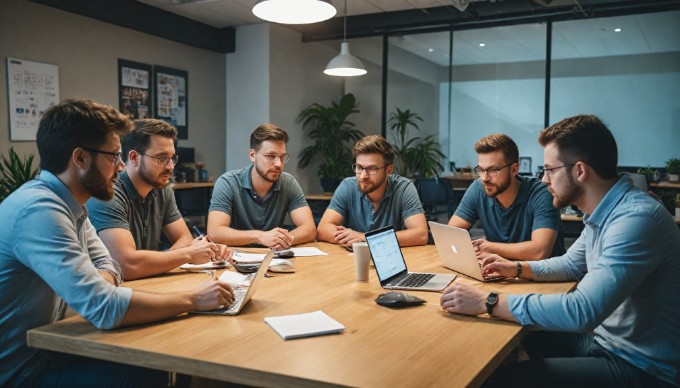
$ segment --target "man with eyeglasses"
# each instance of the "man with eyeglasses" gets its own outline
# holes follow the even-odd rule
[[[27,331],[63,318],[66,304],[99,329],[111,329],[163,320],[192,310],[211,310],[232,302],[233,292],[228,284],[220,281],[205,282],[193,290],[168,293],[148,293],[120,286],[122,279],[120,267],[98,237],[89,219],[84,203],[91,197],[107,200],[113,199],[115,182],[124,165],[120,161],[120,136],[130,131],[132,124],[129,119],[110,106],[80,99],[64,101],[48,109],[40,120],[36,141],[40,159],[40,174],[7,197],[0,205],[0,218],[3,223],[0,236],[0,387],[65,387],[106,385],[124,387],[165,387],[168,383],[167,372],[36,349],[27,345]]]
[[[564,253],[564,247],[559,209],[552,207],[552,197],[545,186],[536,178],[519,176],[519,152],[516,143],[505,134],[493,134],[479,139],[474,147],[478,155],[478,164],[473,171],[480,177],[469,187],[448,224],[459,228],[470,229],[477,220],[481,220],[485,234],[484,238],[472,240],[477,258],[484,258],[492,254],[497,254],[507,258],[527,260],[539,260]]]
[[[223,174],[216,182],[209,209],[208,222],[208,233],[214,241],[236,246],[257,245],[279,250],[316,240],[316,230],[311,210],[306,201],[300,185],[292,175],[283,171],[285,164],[289,159],[286,149],[288,135],[283,129],[273,124],[262,124],[251,133],[249,155],[252,165],[239,170],[229,171]],[[283,227],[287,214],[296,227],[290,231]]]
[[[177,129],[165,121],[154,119],[134,120],[134,131],[121,139],[126,166],[115,186],[115,195],[113,201],[103,201],[92,197],[87,203],[93,225],[114,259],[118,261],[122,267],[124,279],[132,280],[164,273],[186,263],[201,264],[206,262],[228,260],[233,251],[224,245],[211,242],[209,238],[198,237],[194,238],[177,208],[173,190],[168,185],[178,160],[174,146],[177,135]],[[168,250],[160,251],[161,234],[165,235],[172,245]]]
[[[395,153],[394,147],[383,137],[378,135],[369,135],[357,141],[352,151],[355,161],[352,168],[357,176],[344,179],[336,190],[328,207],[319,223],[318,230],[319,240],[335,243],[350,248],[354,242],[365,241],[365,232],[390,225],[395,227],[400,246],[423,245],[427,243],[428,231],[425,215],[416,188],[411,180],[392,173],[394,168],[393,162]]]
[[[484,386],[515,387],[557,386],[574,387],[671,387],[680,385],[680,305],[675,299],[680,293],[680,231],[667,210],[647,193],[634,186],[630,176],[617,173],[618,153],[616,141],[607,126],[595,115],[580,115],[565,119],[542,131],[538,139],[544,150],[545,173],[543,180],[551,194],[555,208],[573,205],[584,211],[584,231],[565,255],[534,262],[521,262],[521,279],[540,281],[577,281],[575,290],[565,294],[490,295],[478,288],[456,283],[445,290],[441,298],[441,306],[450,312],[471,315],[489,313],[495,317],[535,328],[521,343],[530,360],[500,365]],[[516,277],[516,263],[494,255],[483,260],[483,272],[490,276]]]

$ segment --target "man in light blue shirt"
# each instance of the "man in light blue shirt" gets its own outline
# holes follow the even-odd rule
[[[131,121],[111,107],[86,100],[68,100],[45,111],[36,136],[42,171],[36,179],[25,184],[0,203],[0,217],[4,225],[0,230],[0,366],[0,386],[95,386],[103,381],[115,386],[166,386],[167,373],[102,361],[91,360],[30,348],[26,344],[26,331],[62,319],[65,303],[99,329],[108,329],[166,319],[187,311],[214,309],[234,299],[229,284],[217,281],[207,283],[190,292],[166,294],[150,294],[118,286],[122,280],[119,266],[111,257],[89,221],[84,203],[91,197],[107,200],[112,199],[114,183],[123,166],[120,157],[120,136],[131,129]]]
[[[617,147],[611,132],[596,116],[583,115],[566,119],[542,131],[538,140],[545,148],[545,174],[543,179],[554,198],[555,208],[574,204],[584,211],[585,230],[565,255],[534,262],[511,262],[495,255],[483,260],[484,274],[544,281],[580,281],[572,293],[557,295],[519,295],[487,294],[476,288],[455,284],[446,290],[441,299],[442,307],[450,312],[475,315],[487,312],[496,317],[546,330],[532,333],[522,342],[531,360],[501,366],[487,382],[491,386],[676,386],[680,384],[680,330],[676,327],[680,319],[680,306],[675,299],[680,293],[680,231],[668,212],[646,193],[633,186],[630,177],[617,175]]]
[[[394,148],[383,136],[371,135],[358,140],[352,151],[356,161],[353,166],[356,176],[344,179],[336,190],[330,203],[318,225],[318,240],[329,242],[351,247],[354,242],[365,241],[365,232],[390,225],[396,229],[400,246],[423,245],[427,243],[428,231],[423,209],[416,188],[411,180],[397,175],[392,174],[394,167],[393,163],[395,152]]]

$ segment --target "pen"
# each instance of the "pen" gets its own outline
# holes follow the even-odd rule
[[[207,241],[212,242],[209,237],[208,237],[201,232],[194,224],[192,227],[194,232],[197,234],[197,237],[202,238],[206,238]]]

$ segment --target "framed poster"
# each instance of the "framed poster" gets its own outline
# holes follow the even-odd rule
[[[59,103],[59,89],[58,66],[54,65],[13,58],[7,58],[7,84],[8,90],[10,141],[35,141],[40,119],[45,111],[50,107]]]
[[[188,139],[188,72],[181,70],[173,69],[156,65],[154,66],[155,96],[155,117],[166,121],[177,127],[179,139]]]
[[[122,59],[118,59],[119,99],[119,110],[124,114],[133,119],[149,118],[153,117],[152,106],[152,90],[151,86],[152,76],[152,69],[151,65],[134,62]]]
[[[532,173],[532,158],[530,157],[520,157],[519,160],[519,174],[526,175],[531,175]]]

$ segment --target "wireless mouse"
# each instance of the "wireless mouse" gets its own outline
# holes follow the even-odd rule
[[[388,292],[379,295],[375,300],[377,304],[389,307],[404,307],[420,305],[427,301],[412,295],[401,292]]]
[[[234,263],[234,267],[238,272],[243,273],[251,273],[256,272],[259,268],[260,264],[250,264]]]

